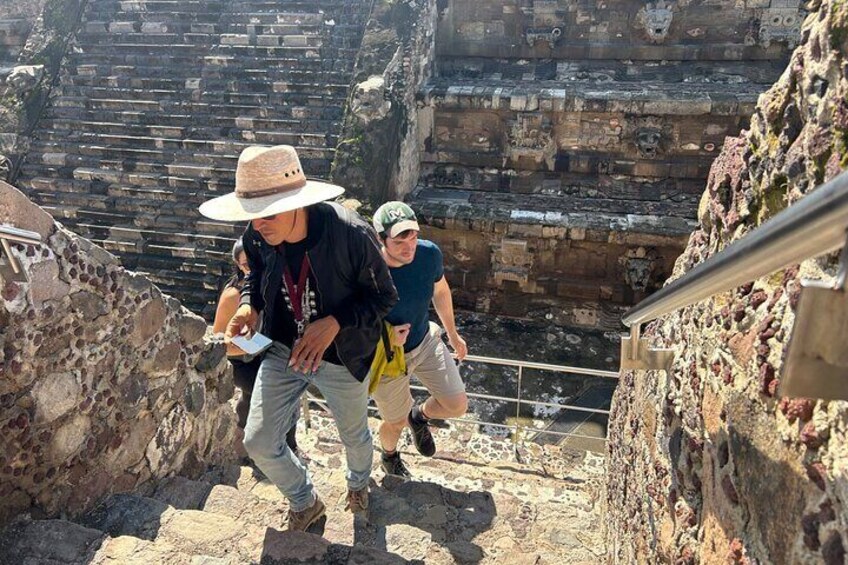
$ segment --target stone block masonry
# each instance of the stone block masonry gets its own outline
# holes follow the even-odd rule
[[[448,1],[439,6],[433,75],[418,92],[418,117],[420,173],[417,186],[397,188],[426,219],[426,234],[449,248],[449,277],[462,296],[463,305],[487,312],[521,316],[555,316],[567,322],[619,330],[618,315],[663,283],[695,222],[703,182],[726,137],[746,128],[759,95],[780,75],[791,47],[800,37],[799,19],[805,12],[799,2],[661,1],[656,2],[559,0],[503,3],[484,0],[477,2]]]
[[[234,457],[235,416],[229,403],[233,390],[222,346],[205,344],[206,323],[142,276],[124,269],[115,256],[64,228],[12,186],[0,182],[0,222],[41,233],[43,245],[12,247],[29,277],[28,283],[0,282],[0,494],[0,527],[25,511],[38,516],[73,515],[89,508],[107,494],[142,488],[149,480],[179,473],[190,475],[202,472],[208,464],[224,462]]]

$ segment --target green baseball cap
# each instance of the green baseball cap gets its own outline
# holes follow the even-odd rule
[[[378,234],[387,237],[395,237],[404,231],[409,230],[413,230],[420,231],[416,216],[413,210],[405,203],[398,201],[391,201],[385,203],[377,209],[373,217],[373,225]]]

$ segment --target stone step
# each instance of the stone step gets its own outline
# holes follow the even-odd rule
[[[87,93],[98,93],[115,91],[133,93],[153,90],[164,93],[168,97],[195,95],[198,91],[207,92],[220,92],[270,94],[279,92],[346,97],[349,84],[325,82],[320,76],[314,76],[312,82],[301,83],[290,80],[284,81],[273,81],[265,79],[253,78],[246,80],[229,80],[217,78],[153,77],[136,77],[112,75],[100,76],[66,74],[61,77],[62,92],[69,93],[68,87],[85,88]]]
[[[268,85],[270,92],[228,92],[214,89],[178,90],[146,89],[65,85],[61,89],[61,96],[80,99],[114,99],[130,101],[134,103],[142,101],[153,101],[182,103],[184,101],[233,105],[278,106],[288,105],[297,106],[311,106],[338,105],[346,100],[347,88],[328,89],[318,86],[311,92],[307,89],[290,90],[286,85]]]
[[[64,129],[77,128],[81,131],[112,133],[123,132],[180,137],[191,131],[199,131],[205,133],[201,137],[213,136],[217,131],[221,137],[239,137],[244,138],[252,132],[320,134],[325,132],[331,145],[335,143],[336,133],[340,128],[340,122],[326,120],[272,119],[244,117],[228,117],[224,116],[171,114],[153,115],[129,112],[119,112],[88,111],[78,112],[66,108],[75,116],[66,118],[61,117],[45,118],[39,124],[42,129]],[[51,113],[62,113],[55,109]]]
[[[296,60],[307,59],[321,59],[342,60],[355,59],[358,48],[350,47],[294,45],[267,46],[246,44],[231,44],[223,43],[212,46],[200,44],[178,43],[111,43],[78,43],[75,57],[79,59],[98,55],[127,56],[154,56],[168,55],[177,60],[190,57],[236,57],[240,61],[244,59],[249,61],[259,59],[267,60],[288,59]],[[249,37],[245,35],[243,40],[248,41]]]
[[[85,200],[75,199],[76,204],[67,203],[58,207],[53,193],[33,192],[39,197],[50,201],[51,212],[55,217],[67,220],[69,225],[79,222],[86,224],[107,225],[126,224],[130,221],[137,226],[163,230],[168,229],[175,230],[184,229],[187,224],[187,219],[192,219],[194,231],[200,235],[204,234],[234,239],[243,233],[244,223],[224,223],[206,219],[195,212],[190,216],[178,216],[171,214],[166,214],[160,209],[157,213],[137,212],[130,214],[117,209],[97,209],[91,206],[87,206]],[[211,250],[212,256],[218,258],[217,251]]]
[[[148,23],[144,24],[148,30],[130,31],[125,31],[119,28],[115,29],[95,31],[89,31],[76,37],[83,44],[102,43],[112,43],[142,45],[150,44],[165,45],[177,45],[182,44],[215,46],[228,43],[234,40],[234,36],[241,38],[241,34],[223,33],[171,32],[167,31],[167,23],[163,22],[157,31],[151,31],[152,26]],[[281,31],[284,30],[288,33],[267,33],[271,30],[265,30],[261,33],[255,31],[245,36],[250,44],[270,47],[291,45],[305,47],[320,47],[325,44],[325,39],[329,41],[331,37],[324,38],[317,30],[305,34],[298,26],[280,26]]]
[[[331,150],[333,146],[327,144],[327,135],[315,134],[293,134],[281,132],[255,132],[248,135],[251,139],[229,139],[225,137],[203,137],[200,131],[192,131],[193,139],[152,136],[109,134],[100,132],[76,131],[42,131],[32,138],[41,141],[52,141],[57,143],[68,142],[86,144],[105,145],[109,147],[125,147],[143,149],[154,149],[168,151],[204,151],[209,153],[237,155],[248,146],[258,143],[277,144],[286,144],[305,149],[322,149]]]
[[[151,174],[176,178],[194,178],[201,182],[214,181],[218,185],[234,178],[234,169],[219,166],[148,162],[132,159],[109,159],[73,154],[47,154],[29,153],[26,158],[21,174],[21,184],[25,184],[32,177],[49,177],[59,179],[74,179],[74,171],[84,168],[108,171],[127,172],[127,174]]]
[[[142,79],[150,80],[159,79],[182,81],[205,80],[222,80],[228,83],[242,81],[249,83],[265,82],[270,83],[277,81],[299,84],[349,84],[349,72],[318,69],[274,68],[240,69],[233,67],[221,66],[183,69],[185,72],[175,73],[175,69],[164,69],[160,66],[97,64],[82,63],[65,68],[63,76],[92,78],[103,77],[113,79],[137,80]]]
[[[288,106],[274,107],[240,104],[230,104],[224,105],[198,101],[182,100],[175,101],[163,100],[125,100],[113,98],[88,98],[76,96],[60,96],[52,101],[52,108],[56,109],[61,108],[70,109],[119,112],[142,112],[154,115],[182,114],[201,117],[205,115],[227,116],[236,118],[310,119],[314,118],[328,120],[341,119],[343,111],[342,107],[317,105],[313,106]],[[170,124],[161,122],[163,126]]]
[[[186,147],[195,145],[185,137],[190,134],[196,139],[224,141],[230,139],[246,142],[271,145],[282,144],[313,147],[335,147],[339,136],[322,133],[311,133],[307,132],[297,133],[281,130],[244,130],[236,128],[214,127],[171,127],[125,124],[118,122],[88,122],[55,119],[42,121],[40,125],[41,129],[35,134],[35,138],[59,140],[63,138],[83,140],[93,141],[103,135],[105,140],[111,136],[165,139],[171,144],[176,141],[185,142]]]
[[[157,18],[149,13],[144,19],[130,19],[121,14],[114,14],[103,20],[93,20],[90,13],[87,20],[82,26],[80,37],[91,35],[96,36],[109,33],[119,34],[126,33],[145,33],[149,32],[183,34],[204,34],[214,36],[219,35],[226,25],[216,21],[207,23],[186,21],[182,19],[172,18],[170,14],[164,14]]]
[[[3,548],[2,562],[8,565],[30,563],[45,564],[90,563],[106,537],[101,531],[86,527],[64,520],[41,520],[35,521],[19,520],[0,532],[0,544]]]
[[[182,147],[173,149],[157,148],[153,138],[149,138],[146,146],[134,145],[116,146],[106,145],[101,142],[74,144],[66,141],[34,140],[31,146],[29,155],[33,156],[33,162],[41,162],[50,165],[64,165],[75,164],[73,156],[86,156],[107,159],[131,159],[153,163],[160,163],[168,165],[195,165],[226,168],[234,170],[238,157],[242,150],[250,145],[249,143],[204,141],[198,140],[195,144],[200,150],[220,152],[204,152],[186,149]],[[302,162],[314,160],[332,160],[335,149],[322,147],[297,147],[298,154]]]
[[[141,53],[131,54],[119,52],[110,53],[106,52],[97,53],[75,54],[70,58],[70,65],[75,66],[81,64],[90,65],[167,66],[175,73],[190,77],[195,75],[199,68],[205,72],[212,72],[222,67],[232,66],[241,71],[254,71],[272,68],[285,68],[302,71],[350,72],[353,68],[354,58],[327,58],[263,57],[235,56],[231,54],[217,54],[175,55],[169,51],[155,55]]]

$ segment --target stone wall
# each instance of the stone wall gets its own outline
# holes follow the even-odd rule
[[[0,181],[14,181],[22,157],[29,148],[32,131],[45,105],[65,52],[77,29],[83,7],[82,0],[35,0],[11,1],[5,0],[0,3]]]
[[[384,1],[374,2],[356,63],[353,86],[348,99],[342,137],[337,147],[332,172],[333,180],[347,188],[350,195],[362,199],[368,208],[375,208],[387,200],[401,198],[412,190],[418,180],[419,170],[419,119],[416,102],[416,94],[430,75],[433,56],[436,16],[434,0],[407,0],[399,2]]]
[[[547,319],[557,324],[618,331],[620,319],[629,306],[657,288],[671,273],[678,251],[686,241],[674,233],[664,232],[663,226],[620,223],[603,210],[573,218],[558,212],[545,213],[493,208],[487,218],[480,218],[480,209],[459,205],[421,205],[417,206],[425,237],[438,243],[445,255],[446,273],[452,285],[455,303],[462,308],[482,312],[497,312],[507,316]],[[611,224],[617,228],[613,234],[608,231]]]
[[[638,0],[608,0],[604,2],[593,0],[482,0],[475,2],[453,0],[446,3],[437,39],[439,56],[484,56],[544,58],[707,60],[766,58],[782,58],[781,44],[795,46],[804,12],[800,0],[659,0],[646,2]]]
[[[837,270],[834,256],[811,260],[690,307],[649,326],[646,334],[655,344],[676,349],[676,359],[670,372],[624,373],[614,399],[608,453],[608,543],[610,563],[845,563],[848,530],[847,403],[779,398],[781,368],[800,293],[800,278],[831,279]],[[750,131],[728,140],[712,169],[699,211],[699,226],[676,265],[675,279],[848,167],[848,2],[841,0],[811,2],[800,45],[780,81],[760,98]]]
[[[206,323],[140,276],[122,268],[115,257],[65,229],[11,186],[0,182],[0,222],[39,232],[44,243],[38,246],[16,246],[13,250],[30,278],[28,283],[3,282],[0,296],[0,527],[19,513],[29,511],[40,517],[75,513],[87,509],[106,494],[134,490],[152,478],[201,472],[208,464],[231,458],[236,421],[229,403],[233,390],[222,347],[205,344]]]

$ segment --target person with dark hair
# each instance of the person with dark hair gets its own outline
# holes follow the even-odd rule
[[[227,343],[227,357],[233,369],[233,378],[235,386],[241,390],[241,396],[236,405],[237,423],[240,433],[239,441],[241,452],[244,448],[241,444],[249,412],[253,389],[262,359],[261,355],[253,356],[248,355],[232,343]],[[232,250],[232,257],[235,264],[235,272],[227,281],[219,299],[213,324],[213,334],[223,334],[229,322],[237,310],[245,278],[250,272],[242,240],[240,237],[235,243]],[[286,435],[286,442],[290,449],[300,457],[296,437],[296,427],[300,412],[295,410],[292,423]]]
[[[366,513],[369,505],[369,484],[373,455],[373,441],[368,425],[368,376],[383,329],[383,319],[398,299],[374,230],[354,212],[329,201],[345,192],[341,186],[307,178],[294,147],[285,145],[273,147],[251,146],[243,150],[236,165],[235,192],[204,202],[199,211],[213,220],[250,222],[242,238],[250,270],[241,293],[241,303],[225,330],[225,340],[256,331],[261,319],[262,333],[274,342],[263,356],[253,393],[243,442],[248,453],[263,472],[289,500],[289,530],[305,531],[327,514],[324,504],[317,494],[308,471],[281,439],[308,385],[317,386],[329,408],[345,451],[347,467],[347,509],[354,513]]]

